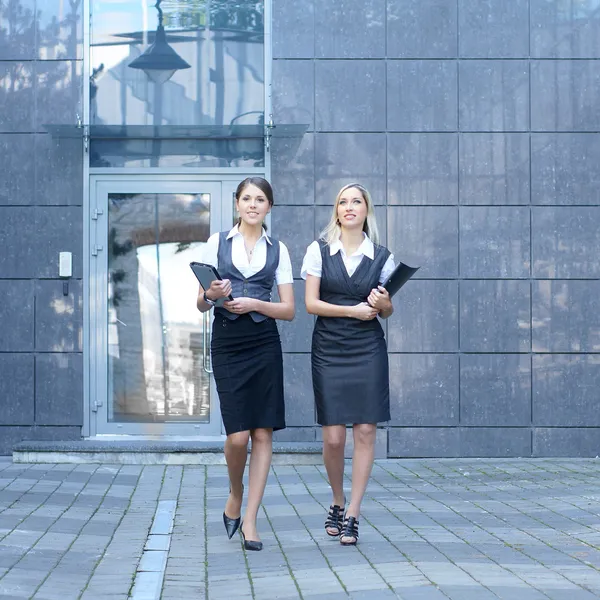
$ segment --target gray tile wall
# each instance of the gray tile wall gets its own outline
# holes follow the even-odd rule
[[[297,149],[287,141],[273,151],[273,178],[279,206],[273,212],[274,227],[293,250],[296,279],[304,250],[327,220],[339,186],[356,179],[371,189],[389,248],[400,258],[423,261],[423,267],[395,301],[396,312],[387,324],[391,374],[392,420],[386,426],[389,456],[597,456],[600,446],[600,419],[597,407],[600,372],[600,176],[600,113],[597,100],[600,88],[600,16],[595,3],[557,0],[348,0],[306,1],[273,0],[274,69],[273,84],[275,122],[307,123],[309,131]],[[314,415],[310,390],[310,319],[303,318],[284,328],[291,423],[297,434],[313,440]],[[303,283],[296,281],[297,298],[303,296]]]
[[[292,323],[282,325],[289,428],[277,436],[290,441],[318,440],[310,381],[310,335],[313,319],[304,313],[299,269],[304,250],[327,220],[337,189],[350,180],[361,180],[372,192],[383,238],[399,259],[423,261],[423,268],[396,300],[396,312],[386,325],[391,367],[392,420],[382,428],[389,456],[597,456],[600,436],[596,391],[600,382],[599,230],[600,90],[600,16],[594,3],[569,0],[352,0],[273,0],[273,104],[276,123],[306,123],[310,128],[302,140],[278,139],[273,142],[272,177],[278,197],[272,225],[293,253],[299,317]],[[54,0],[22,0],[0,6],[0,224],[0,454],[22,439],[72,439],[79,436],[82,419],[82,170],[80,141],[52,139],[44,125],[75,122],[82,109],[82,4]],[[74,277],[65,293],[56,274],[60,250],[74,252]],[[15,4],[20,5],[19,27],[9,26]]]
[[[25,439],[77,439],[81,434],[83,381],[82,348],[82,163],[81,140],[53,140],[44,127],[48,124],[76,124],[76,114],[82,114],[82,2],[65,3],[58,0],[21,0],[0,4],[0,205],[0,333],[0,454],[8,453],[13,444]],[[73,276],[66,291],[58,277],[58,255],[60,251],[73,251]]]

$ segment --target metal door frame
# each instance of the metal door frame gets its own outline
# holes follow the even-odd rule
[[[150,174],[143,171],[124,174],[108,173],[91,175],[89,181],[90,202],[86,215],[86,268],[88,285],[84,287],[84,337],[87,341],[84,347],[84,436],[151,437],[204,440],[224,439],[224,430],[222,425],[214,381],[211,376],[211,424],[189,422],[156,424],[108,423],[107,405],[108,401],[108,358],[106,305],[108,286],[108,269],[106,248],[107,240],[107,219],[106,208],[100,205],[110,192],[134,192],[194,193],[211,192],[216,198],[211,197],[210,233],[231,228],[234,218],[234,192],[240,180],[257,173],[204,174],[200,175],[175,173]]]

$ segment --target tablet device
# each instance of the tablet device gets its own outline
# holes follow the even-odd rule
[[[208,264],[196,262],[191,262],[190,267],[198,280],[200,284],[205,291],[209,289],[211,284],[215,280],[222,280],[222,278],[215,267]],[[221,298],[215,302],[215,305],[221,307],[226,300],[233,300],[233,296],[231,294],[226,298]]]
[[[390,297],[397,293],[419,268],[420,267],[411,267],[401,262],[400,262],[392,273],[384,283],[383,285],[389,293]]]

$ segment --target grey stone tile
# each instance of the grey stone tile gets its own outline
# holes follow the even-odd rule
[[[459,122],[461,131],[479,131],[483,132],[500,131],[525,131],[529,129],[529,66],[526,60],[472,60],[459,62]]]
[[[385,131],[386,100],[385,95],[386,78],[385,61],[357,60],[349,61],[332,60],[315,62],[315,128],[319,131]]]
[[[83,163],[82,144],[80,139],[55,139],[48,135],[35,135],[35,158],[36,164],[35,187],[35,205],[83,205],[83,179],[82,175]]]
[[[459,425],[459,361],[457,355],[445,354],[389,354],[390,374],[390,401],[391,417],[390,426],[420,426],[429,427]]]
[[[273,230],[277,232],[276,237],[284,243],[288,249],[292,263],[294,277],[299,278],[302,262],[308,245],[313,241],[314,221],[314,208],[303,206],[276,206],[271,214]]]
[[[316,191],[315,202],[322,205],[333,206],[336,197],[342,186],[352,182],[358,182],[368,189],[375,205],[386,205],[386,145],[385,134],[369,133],[318,133],[315,138],[315,167]]]
[[[296,310],[296,315],[293,321],[279,321],[278,326],[280,333],[283,352],[296,352],[310,353],[311,347],[312,333],[314,325],[314,317],[307,313],[304,300],[305,290],[305,284],[303,280],[296,280],[294,283],[294,290]]]
[[[497,281],[461,281],[460,286],[461,315],[460,326],[460,347],[462,352],[530,352],[530,285],[528,281],[495,280]]]
[[[18,354],[0,353],[0,396],[3,400],[0,404],[0,422],[4,425],[32,425],[34,421],[34,358],[32,354]],[[12,322],[8,328],[12,329]],[[0,290],[3,285],[0,281]]]
[[[458,428],[403,427],[390,429],[388,433],[389,443],[389,457],[420,458],[432,456],[449,458],[459,456],[460,441]],[[430,443],[431,439],[436,439],[435,448]]]
[[[66,4],[60,0],[44,0],[43,5],[38,2],[37,19],[37,57],[46,60],[69,59],[81,59],[83,55],[83,4],[79,2],[71,2]]]
[[[35,277],[49,278],[58,276],[58,265],[59,253],[64,251],[73,253],[73,278],[81,278],[83,274],[83,207],[37,207],[35,211],[35,232],[44,231],[43,239],[37,239],[36,247],[29,261],[31,265],[25,265],[25,268],[29,267],[28,273]]]
[[[466,426],[525,426],[531,423],[531,356],[513,354],[507,355],[495,354],[493,355],[461,355],[460,360],[460,424]]]
[[[37,351],[48,352],[82,352],[83,309],[83,293],[81,280],[74,280],[67,282],[56,280],[36,281],[35,286],[36,305],[35,310],[35,346]],[[67,296],[64,295],[64,284],[68,285]]]
[[[538,58],[600,58],[600,48],[597,43],[600,33],[600,20],[597,13],[597,6],[593,3],[571,3],[564,5],[558,0],[530,0],[531,35],[531,56]]]
[[[600,251],[600,230],[596,225],[600,216],[600,207],[532,207],[532,276],[540,278],[597,278],[600,273],[600,265],[596,259]]]
[[[408,283],[394,300],[395,312],[388,320],[388,348],[390,352],[453,352],[458,350],[458,283],[454,281],[439,281],[415,280]]]
[[[277,205],[281,204],[294,206],[315,204],[315,161],[314,138],[313,133],[306,133],[301,140],[294,138],[273,138],[272,143],[272,181]]]
[[[81,354],[61,353],[63,354],[45,354],[36,356],[36,390],[35,394],[36,410],[36,424],[41,425],[58,425],[81,426],[83,417],[83,362]]]
[[[531,139],[532,203],[537,204],[579,205],[600,204],[600,189],[597,184],[596,170],[591,166],[600,162],[600,141],[597,135],[592,133],[561,133],[537,134],[533,133]]]
[[[0,207],[0,237],[3,241],[3,251],[0,255],[0,278],[16,278],[21,279],[36,276],[35,266],[31,264],[34,259],[34,253],[35,209],[31,207]]]
[[[365,0],[361,3],[354,0],[321,0],[318,5],[318,9],[315,20],[315,57],[320,58],[385,58],[385,40],[386,4],[385,0]]]
[[[531,130],[536,131],[598,131],[600,127],[600,115],[596,107],[596,99],[600,91],[600,63],[595,60],[545,60],[531,62],[531,104],[536,107],[532,113]]]
[[[315,420],[314,397],[311,383],[311,370],[310,355],[304,354],[284,354],[285,390],[286,424],[290,426],[307,426],[315,424]]]
[[[413,276],[417,278],[451,278],[458,276],[458,210],[455,206],[442,209],[438,207],[402,206],[388,207],[388,242],[397,262],[401,261],[421,269]]]
[[[389,133],[387,140],[388,204],[419,205],[458,204],[458,136],[454,133],[415,133],[411,134]]]
[[[309,125],[309,130],[314,129],[315,79],[315,62],[308,60],[274,60],[272,70],[272,96],[273,112],[276,123]]]
[[[554,354],[552,355],[534,355],[532,366],[533,423],[537,426],[576,427],[598,427],[600,423],[600,415],[597,410],[597,390],[600,383],[600,357],[596,355],[574,355]]]
[[[461,204],[509,205],[530,203],[530,148],[529,135],[520,133],[463,133],[460,137],[460,155],[459,162],[460,184],[459,192]]]
[[[307,0],[301,3],[290,0],[281,0],[274,3],[272,8],[273,58],[313,58],[315,47],[315,13],[314,0]]]
[[[598,448],[600,445],[600,429],[591,427],[578,428],[572,427],[553,427],[549,428],[541,427],[537,427],[533,429],[533,456],[538,457],[590,457],[595,458],[598,454]],[[548,359],[552,357],[542,357]]]
[[[530,273],[530,212],[528,207],[503,207],[499,206],[491,207],[461,207],[460,214],[460,269],[462,277],[491,278],[527,278]]]
[[[0,136],[0,163],[3,167],[0,177],[0,205],[30,205],[36,202],[33,174],[36,164],[33,156],[34,136],[30,134],[6,134]]]
[[[35,8],[35,0],[22,0],[18,3],[3,3],[0,7],[0,29],[3,33],[0,48],[0,60],[32,60],[35,56],[35,43],[36,39],[35,22],[36,17]]]
[[[58,440],[63,441],[81,439],[81,427],[50,427],[38,426],[40,427],[0,425],[0,455],[6,455],[11,453],[14,445],[24,440],[41,440],[54,441]]]
[[[33,62],[0,61],[0,132],[32,132],[34,125],[34,81]]]
[[[44,126],[48,124],[75,124],[77,120],[77,114],[82,115],[82,61],[58,61],[39,61],[35,62],[36,95],[35,108],[36,130],[41,132],[45,130]]]
[[[17,352],[32,351],[34,342],[34,305],[33,282],[24,280],[0,280],[0,296],[3,300],[0,304],[0,330],[2,334],[0,338],[0,351]]]
[[[457,55],[458,39],[457,14],[457,0],[388,0],[387,7],[387,58],[452,58]]]
[[[477,58],[529,58],[529,0],[515,0],[507,3],[490,0],[458,0],[459,28],[459,53],[460,57]]]
[[[534,352],[597,352],[600,347],[600,281],[532,281],[532,321],[535,325],[532,330],[533,335],[532,342]]]
[[[387,127],[389,131],[423,132],[428,131],[455,131],[457,127],[457,68],[456,61],[442,60],[393,60],[387,62]]]

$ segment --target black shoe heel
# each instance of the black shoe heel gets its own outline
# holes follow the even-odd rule
[[[241,517],[236,518],[238,519],[233,519],[227,516],[225,512],[223,512],[223,520],[227,534],[228,538],[231,539],[234,535],[238,529],[241,523]]]
[[[339,537],[342,527],[344,508],[337,505],[331,505],[324,525],[327,535],[331,537]],[[328,530],[334,529],[338,531],[332,533]],[[344,497],[344,504],[346,504],[346,500]]]
[[[231,539],[234,535],[240,526],[241,522],[241,516],[234,519],[227,516],[225,512],[223,512],[223,520],[227,534],[228,538]],[[244,487],[242,484],[242,495],[243,493]]]
[[[358,528],[359,522],[355,517],[350,516],[344,518],[343,526],[340,535],[340,541],[341,545],[346,546],[356,546],[359,536]],[[343,541],[342,538],[350,538],[350,541]]]
[[[263,548],[263,544],[261,541],[247,540],[246,539],[243,531],[240,527],[240,531],[243,542],[244,549],[250,551],[261,551]]]

